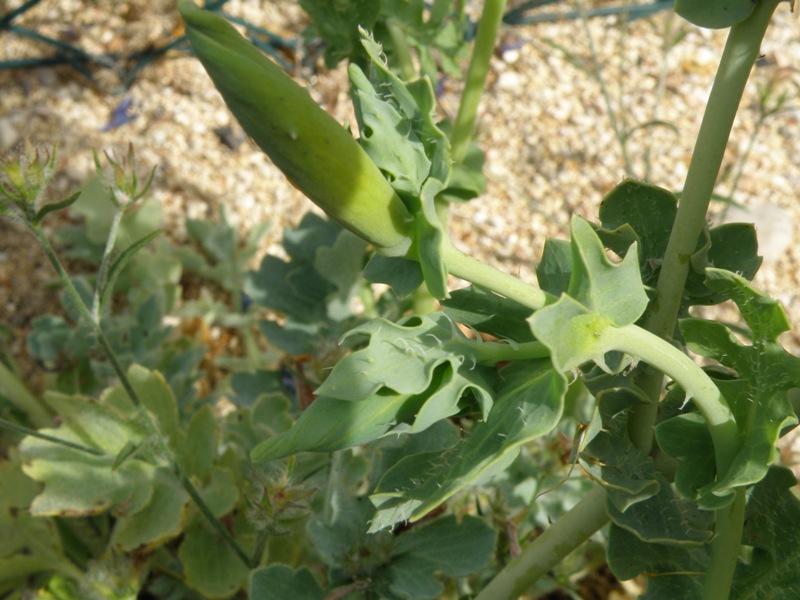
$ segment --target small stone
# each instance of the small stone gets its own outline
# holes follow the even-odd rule
[[[0,150],[5,150],[10,148],[17,144],[20,140],[20,135],[17,129],[8,117],[0,118]]]

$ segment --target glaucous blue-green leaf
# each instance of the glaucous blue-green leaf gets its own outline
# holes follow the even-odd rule
[[[317,251],[313,263],[314,267],[333,287],[333,291],[325,298],[327,306],[327,317],[335,321],[340,321],[352,316],[351,301],[362,285],[361,278],[364,267],[364,259],[367,246],[366,242],[348,230],[342,230],[337,237],[333,245],[320,247]]]
[[[341,60],[346,58],[359,63],[365,63],[364,51],[360,44],[359,26],[372,30],[380,13],[381,2],[374,0],[347,0],[334,2],[315,0],[300,0],[300,6],[310,15],[312,23],[303,35],[307,37],[321,37],[325,42],[325,61],[327,67],[332,68]]]
[[[684,498],[697,499],[699,490],[712,483],[716,474],[716,468],[713,442],[706,423],[702,416],[696,412],[690,412],[666,420],[656,426],[655,433],[660,448],[667,454],[675,458],[681,466],[677,471],[675,477],[675,487]]]
[[[74,578],[81,578],[82,571],[64,555],[60,537],[52,520],[31,515],[27,510],[38,491],[38,484],[24,475],[16,460],[2,460],[0,464],[0,594],[5,594],[14,590],[23,589],[29,575],[44,571],[55,572]]]
[[[441,598],[444,587],[435,575],[440,574],[452,577],[464,577],[481,569],[491,560],[494,550],[496,534],[495,530],[478,517],[466,516],[459,520],[454,516],[448,516],[421,527],[415,527],[397,536],[389,563],[379,577],[388,579],[388,589],[402,598]]]
[[[602,243],[589,223],[578,217],[574,217],[571,226],[572,272],[567,294],[579,302],[591,312],[607,318],[613,325],[620,326],[634,323],[641,315],[647,306],[648,300],[641,281],[636,252],[628,254],[619,264],[612,263],[605,253]]]
[[[422,453],[403,458],[382,477],[371,499],[379,509],[372,520],[370,531],[379,531],[404,521],[416,521],[464,487],[485,481],[503,470],[516,458],[522,445],[551,431],[559,421],[563,410],[563,401],[567,386],[565,378],[551,369],[546,361],[517,362],[503,370],[501,381],[492,409],[485,421],[476,423],[461,443],[447,450]]]
[[[213,531],[204,519],[196,518],[186,529],[178,553],[185,579],[185,583],[210,598],[226,598],[237,592],[248,580],[250,570],[241,560],[217,532]],[[236,539],[241,543],[242,539]]]
[[[371,61],[369,77],[354,63],[349,68],[354,106],[361,136],[359,141],[375,163],[386,176],[414,217],[416,252],[429,290],[437,298],[447,297],[447,272],[441,253],[446,234],[437,213],[435,197],[446,187],[451,175],[452,166],[449,154],[449,140],[443,131],[436,126],[435,96],[429,79],[422,78],[410,83],[405,83],[388,69],[380,45],[365,34],[362,43]]]
[[[196,477],[202,482],[208,477],[217,454],[218,447],[217,440],[217,423],[211,404],[205,404],[193,414],[185,432],[179,436],[180,441],[176,446],[176,458],[187,476]]]
[[[397,323],[376,319],[353,329],[346,336],[369,335],[369,345],[341,359],[317,392],[318,396],[290,430],[264,440],[252,452],[253,461],[261,462],[303,451],[331,451],[369,442],[389,433],[417,433],[460,411],[465,401],[475,405],[485,417],[491,407],[494,369],[479,364],[477,356],[482,342],[466,338],[448,317],[440,313],[426,316],[413,316]]]
[[[677,209],[677,199],[673,193],[665,189],[633,180],[625,180],[608,193],[602,202],[599,211],[601,225],[597,232],[602,242],[620,256],[624,256],[631,244],[636,241],[639,254],[639,262],[644,282],[649,285],[654,285],[660,265],[665,253]]]
[[[608,372],[622,370],[630,361],[619,357],[609,365],[607,353],[616,348],[615,328],[633,324],[642,314],[648,303],[637,262],[637,252],[628,252],[619,264],[612,263],[605,253],[602,243],[589,223],[578,217],[573,217],[571,229],[572,268],[568,290],[558,301],[535,312],[528,321],[536,338],[550,349],[553,365],[562,372],[572,370],[589,361],[594,362]]]
[[[602,427],[590,441],[580,455],[582,465],[589,474],[606,488],[609,503],[614,505],[618,512],[623,513],[632,505],[657,494],[661,486],[651,458],[633,445],[628,434],[628,417],[631,409],[648,401],[629,388],[612,388],[597,394],[598,410]]]
[[[608,502],[608,513],[611,521],[646,542],[663,544],[697,546],[707,543],[712,538],[712,512],[699,510],[695,503],[677,497],[666,478],[658,473],[653,473],[653,477],[659,485],[658,493],[626,507],[624,511],[618,509],[613,502]]]
[[[357,336],[369,336],[369,342],[366,347],[351,354],[341,360],[318,390],[318,394],[345,400],[359,400],[384,388],[403,394],[418,394],[424,392],[430,384],[435,370],[441,365],[448,364],[452,370],[461,371],[465,376],[474,371],[480,373],[473,348],[481,343],[467,338],[446,315],[435,313],[430,315],[412,316],[395,323],[382,319],[375,319],[353,329],[345,335],[345,339]],[[482,413],[487,414],[491,404],[491,395],[486,391],[481,399]]]
[[[32,501],[30,509],[33,514],[40,516],[73,516],[98,514],[110,509],[127,514],[140,510],[150,499],[152,492],[152,481],[156,471],[156,467],[137,460],[128,460],[112,472],[113,456],[99,457],[33,437],[24,440],[20,448],[24,461],[24,471],[29,477],[44,484],[43,491]],[[73,443],[83,443],[80,437],[64,427],[57,430],[40,430],[44,434],[60,438]],[[91,487],[85,484],[91,480]]]
[[[363,274],[364,278],[373,283],[384,283],[390,286],[398,296],[404,297],[410,294],[420,287],[424,280],[419,262],[401,257],[387,257],[380,254],[375,254],[366,265]]]
[[[470,286],[452,292],[451,297],[440,302],[445,313],[455,321],[472,327],[480,332],[489,334],[501,339],[513,340],[515,342],[529,342],[535,339],[524,321],[533,313],[531,309],[494,293],[474,286]]]
[[[540,288],[557,297],[567,292],[572,270],[572,253],[571,246],[569,241],[551,238],[546,238],[542,258],[536,269],[537,278]]]
[[[148,503],[135,514],[122,516],[116,520],[110,542],[124,552],[139,551],[149,551],[180,535],[185,523],[189,498],[173,473],[161,468],[156,474],[153,483],[153,493]]]
[[[278,598],[291,598],[295,600],[324,600],[325,594],[311,571],[307,568],[303,567],[296,570],[286,564],[273,564],[254,570],[251,575],[250,584],[250,600],[272,600]]]
[[[727,270],[736,273],[748,281],[753,279],[762,264],[762,258],[758,254],[758,241],[754,225],[750,223],[726,223],[710,229],[702,234],[697,248],[691,258],[691,266],[685,287],[684,305],[716,305],[727,299],[725,295],[708,287],[706,283],[706,269],[712,267]]]
[[[731,597],[746,600],[774,599],[789,600],[797,596],[800,591],[797,574],[800,570],[800,501],[791,488],[797,485],[797,478],[788,468],[772,466],[764,478],[754,488],[747,505],[743,537],[743,543],[753,548],[753,554],[748,564],[740,564],[736,572]]]
[[[632,579],[644,573],[648,574],[647,592],[639,598],[650,600],[673,600],[677,598],[699,598],[702,594],[703,577],[708,560],[706,547],[702,546],[698,547],[650,543],[642,540],[628,531],[612,524],[609,531],[606,553],[609,566],[616,577],[622,580]]]
[[[693,24],[704,28],[719,29],[731,27],[747,19],[755,9],[756,2],[748,0],[675,0],[674,10],[677,14]]]
[[[784,428],[797,422],[797,417],[787,395],[788,389],[800,386],[800,359],[786,352],[778,341],[778,336],[790,328],[784,311],[779,303],[754,289],[744,278],[724,270],[708,268],[707,273],[707,287],[725,295],[735,302],[750,330],[751,344],[743,343],[723,324],[695,319],[681,321],[681,329],[690,350],[702,356],[714,359],[736,372],[732,378],[718,379],[716,383],[731,408],[738,426],[741,439],[741,447],[728,472],[720,477],[712,487],[707,486],[704,491],[721,495],[734,487],[756,483],[766,474],[768,466],[777,456],[775,445]],[[688,468],[685,463],[679,463],[679,468]]]

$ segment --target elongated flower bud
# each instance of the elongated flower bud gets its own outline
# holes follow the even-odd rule
[[[219,15],[200,9],[189,0],[180,0],[179,9],[186,24],[186,33],[195,52],[231,110],[247,133],[296,187],[337,221],[388,254],[404,254],[410,245],[411,218],[403,203],[375,165],[348,131],[316,104],[307,92],[243,37]]]

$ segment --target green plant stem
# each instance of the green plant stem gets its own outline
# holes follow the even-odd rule
[[[698,135],[671,235],[667,247],[657,286],[658,296],[648,320],[648,329],[661,337],[671,337],[690,265],[690,260],[704,226],[709,204],[744,88],[759,53],[761,43],[772,15],[780,0],[760,0],[751,17],[731,28],[709,98]]]
[[[96,456],[105,456],[105,453],[99,450],[56,437],[44,434],[36,430],[21,426],[0,417],[0,428],[4,429],[25,435],[38,438],[73,449]]]
[[[491,600],[515,598],[522,594],[539,578],[544,575],[608,522],[606,507],[606,491],[598,486],[593,489],[577,504],[522,550],[477,596],[475,600]]]
[[[645,321],[645,328],[662,338],[671,339],[674,331],[681,300],[690,265],[690,259],[705,224],[708,208],[735,117],[747,80],[760,51],[760,45],[771,17],[780,0],[761,0],[750,18],[731,28],[704,114],[688,171],[683,192],[669,240],[657,285],[657,296]],[[659,396],[654,396],[651,404],[637,407],[632,410],[629,422],[630,437],[638,447],[647,451],[652,447],[652,429],[657,416]],[[660,394],[662,378],[661,373],[648,373],[639,378],[640,387]]]
[[[41,400],[30,392],[14,373],[0,360],[0,395],[17,408],[25,412],[32,425],[41,428],[52,424],[53,418],[48,409]]]
[[[485,0],[483,9],[479,23],[470,63],[466,77],[458,112],[454,123],[450,138],[451,146],[451,156],[455,164],[459,164],[465,157],[469,143],[472,139],[479,105],[494,50],[496,37],[501,23],[506,2],[505,0]]]
[[[160,451],[186,491],[195,503],[198,509],[231,548],[237,556],[247,567],[251,567],[249,558],[227,529],[214,515],[172,454],[166,441],[142,403],[98,323],[94,319],[91,313],[77,291],[49,241],[39,226],[35,225],[30,228],[58,275],[67,293],[82,317],[90,326],[99,344],[107,357],[122,385],[139,414],[143,423],[149,430],[159,447]]]
[[[746,488],[739,488],[736,492],[733,503],[725,508],[716,511],[715,536],[711,543],[711,556],[704,581],[703,592],[703,600],[727,600],[729,597],[742,540],[742,536],[746,510]]]
[[[107,275],[108,266],[111,261],[113,249],[115,245],[119,228],[124,212],[118,208],[114,214],[110,227],[102,259],[99,268],[95,289],[91,313],[92,320],[96,323],[100,323],[100,307],[103,289]]]
[[[512,276],[467,255],[456,249],[448,240],[443,249],[444,260],[450,274],[490,290],[535,310],[555,301],[554,297],[541,289],[525,283],[516,277]]]
[[[720,391],[703,369],[684,353],[669,342],[635,325],[628,325],[620,328],[610,327],[600,333],[603,349],[620,351],[640,359],[664,373],[684,388],[707,422],[714,446],[717,472],[720,477],[724,475],[730,467],[740,447],[738,429],[732,413]]]
[[[545,345],[540,342],[529,342],[516,344],[491,342],[479,342],[478,343],[468,342],[470,345],[468,352],[471,353],[479,364],[495,365],[504,361],[527,360],[545,358],[550,357],[550,351]]]

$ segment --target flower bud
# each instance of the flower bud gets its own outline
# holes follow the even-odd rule
[[[403,203],[366,153],[346,129],[317,105],[307,92],[243,37],[219,15],[200,9],[189,0],[180,0],[179,9],[186,24],[186,34],[194,50],[227,104],[246,132],[295,186],[333,218],[387,254],[405,254],[411,243],[411,217]]]

